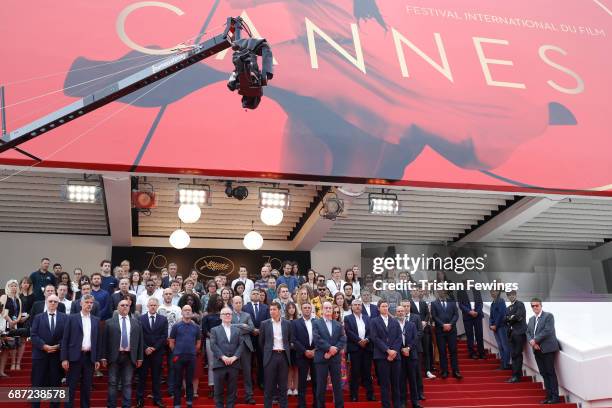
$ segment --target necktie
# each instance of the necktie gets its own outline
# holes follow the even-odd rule
[[[151,328],[153,328],[155,323],[155,316],[153,315],[151,315]]]
[[[255,318],[256,320],[259,312],[258,307],[258,303],[256,303],[255,306]]]
[[[54,314],[52,314],[54,313],[50,314],[51,318],[51,322],[50,329],[51,333],[53,333],[55,329],[55,327]]]
[[[128,347],[127,327],[126,324],[126,318],[125,315],[122,319],[121,339],[121,343],[120,347],[123,349],[127,349]]]
[[[540,317],[538,316],[536,316],[536,319],[534,329],[534,336],[535,334],[536,333],[539,320]]]

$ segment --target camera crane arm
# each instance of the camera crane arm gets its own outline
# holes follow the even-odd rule
[[[232,47],[235,41],[240,40],[243,27],[250,33],[241,17],[228,17],[224,32],[156,63],[66,106],[9,133],[0,142],[0,153],[33,139],[116,100],[139,90],[172,74],[182,70],[200,61]]]

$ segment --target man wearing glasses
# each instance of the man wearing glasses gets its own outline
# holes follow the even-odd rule
[[[147,310],[148,305],[148,301],[151,297],[155,296],[156,285],[153,279],[148,279],[145,284],[145,289],[146,291],[142,293],[138,296],[136,304],[136,311],[140,314]]]
[[[49,295],[46,300],[46,312],[37,315],[34,319],[32,324],[30,333],[32,344],[32,365],[36,368],[32,370],[31,382],[33,387],[52,387],[56,388],[60,386],[63,373],[61,369],[60,356],[59,350],[67,317],[64,313],[58,312],[59,298],[55,295]],[[59,408],[60,402],[51,402],[49,406]],[[40,407],[40,402],[34,402],[32,407]]]
[[[547,398],[540,403],[545,404],[556,404],[560,402],[557,378],[554,365],[555,354],[559,349],[559,344],[556,335],[554,323],[554,316],[550,313],[542,311],[542,301],[538,298],[531,299],[531,307],[534,313],[527,326],[527,339],[533,351],[540,374],[543,378],[545,387],[547,394]]]
[[[185,381],[186,395],[186,403],[189,408],[193,403],[193,377],[195,369],[196,359],[196,355],[201,348],[201,332],[200,328],[192,319],[192,310],[190,305],[186,305],[182,307],[182,320],[173,325],[169,338],[169,344],[170,348],[173,352],[174,374],[174,383],[176,388],[173,393],[174,395],[174,407],[181,407],[181,386]]]
[[[323,282],[323,284],[319,283],[317,287],[318,296],[314,297],[311,302],[315,310],[316,317],[321,319],[322,313],[322,306],[324,302],[333,302],[333,298],[326,295],[327,286]]]
[[[508,298],[511,303],[506,310],[505,319],[505,323],[508,327],[508,335],[510,346],[510,350],[512,361],[512,377],[505,382],[516,383],[520,381],[522,375],[523,357],[523,349],[526,342],[526,333],[527,329],[526,318],[526,311],[524,303],[517,300],[517,292],[514,290],[507,293]]]

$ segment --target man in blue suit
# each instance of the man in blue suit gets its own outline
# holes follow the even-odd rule
[[[71,408],[75,398],[77,387],[80,382],[80,408],[88,408],[90,404],[90,395],[94,370],[98,370],[100,366],[101,346],[101,335],[99,327],[100,320],[90,313],[94,303],[93,295],[83,295],[80,300],[82,312],[68,316],[65,326],[60,351],[60,358],[62,362],[62,366],[67,372],[67,381],[69,389],[69,401],[65,404],[65,408]]]
[[[378,302],[379,316],[371,319],[370,326],[371,339],[373,344],[373,357],[376,367],[379,383],[381,390],[381,404],[383,408],[390,408],[392,400],[394,408],[400,408],[400,384],[399,384],[401,365],[400,360],[400,351],[402,344],[402,335],[400,326],[397,320],[390,316],[389,311],[389,305],[387,301],[383,299]]]
[[[476,359],[485,359],[483,332],[483,303],[480,291],[473,289],[471,291],[463,290],[458,291],[457,296],[459,303],[459,307],[462,312],[462,316],[467,339],[468,351],[471,358]],[[478,355],[474,352],[474,338],[476,340]],[[463,280],[464,288],[467,287],[467,280]]]
[[[168,322],[166,317],[156,313],[160,303],[156,297],[150,297],[147,304],[148,312],[140,316],[140,321],[143,332],[144,348],[144,358],[142,366],[139,370],[139,379],[137,391],[137,408],[144,408],[144,393],[148,372],[151,371],[151,385],[154,403],[157,407],[161,408],[165,407],[160,394],[161,382],[161,372],[163,357],[168,335]]]
[[[493,300],[490,307],[489,328],[493,331],[501,358],[501,369],[506,370],[511,369],[510,362],[510,348],[508,342],[507,326],[505,325],[506,305],[504,300],[501,295],[501,291],[497,290],[491,290],[490,293]]]
[[[325,398],[328,372],[330,374],[333,389],[334,401],[334,407],[339,408],[344,407],[341,374],[341,351],[346,347],[346,336],[341,323],[333,319],[333,305],[329,302],[324,302],[322,306],[323,315],[322,319],[315,321],[313,325],[313,334],[315,346],[315,352],[314,361],[316,373],[317,395],[317,404],[318,408],[325,408]]]
[[[255,329],[251,335],[252,337],[252,343],[255,349],[254,353],[257,360],[257,382],[260,388],[263,389],[264,378],[263,361],[263,353],[260,348],[258,339],[261,322],[270,319],[270,315],[269,306],[261,301],[261,291],[255,287],[251,292],[251,301],[244,306],[243,311],[250,314],[254,325]]]
[[[377,305],[371,303],[371,299],[372,299],[370,291],[366,288],[361,289],[362,309],[362,313],[366,316],[371,319],[380,315]]]
[[[31,328],[30,333],[32,344],[32,361],[33,367],[31,379],[33,387],[51,387],[55,388],[60,387],[62,375],[60,356],[60,344],[62,339],[67,318],[65,314],[58,311],[59,298],[55,295],[51,295],[46,298],[46,311],[35,316]],[[60,402],[51,402],[49,406],[59,408]],[[32,407],[40,407],[40,402],[33,402]]]
[[[362,313],[362,301],[356,298],[351,304],[352,313],[344,318],[344,325],[347,338],[347,350],[351,362],[350,377],[349,383],[351,402],[358,402],[358,392],[360,381],[366,389],[367,397],[367,401],[375,401],[373,390],[371,373],[372,363],[372,344],[370,338],[370,318],[366,315]]]
[[[293,343],[293,347],[296,353],[296,360],[294,363],[298,368],[298,408],[306,408],[306,398],[308,373],[310,373],[312,385],[313,403],[313,407],[316,407],[316,372],[314,364],[315,348],[313,330],[313,324],[315,320],[313,317],[313,307],[311,303],[305,303],[301,305],[302,317],[292,321]]]
[[[458,314],[456,302],[448,298],[446,291],[440,290],[438,299],[431,303],[431,310],[432,318],[435,323],[436,338],[440,356],[441,378],[448,378],[448,370],[447,347],[451,355],[451,365],[453,372],[453,376],[458,379],[463,378],[459,371],[457,355],[457,334],[456,323],[458,319]]]
[[[418,349],[418,345],[420,340],[416,323],[406,316],[407,306],[401,304],[396,309],[396,315],[402,334],[402,347],[400,351],[401,359],[400,384],[400,399],[402,407],[406,407],[407,397],[407,392],[406,381],[410,392],[410,397],[413,408],[421,408],[419,401],[420,394],[418,389],[417,374],[419,370]],[[415,314],[411,317],[417,317]],[[409,300],[407,304],[409,308]]]

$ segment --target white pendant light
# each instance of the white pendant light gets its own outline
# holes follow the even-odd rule
[[[172,233],[169,238],[169,241],[172,246],[177,249],[184,249],[189,245],[190,241],[190,237],[186,231],[180,228]]]
[[[274,226],[278,225],[282,222],[283,218],[283,213],[282,209],[278,208],[263,208],[261,211],[261,221],[266,225],[270,226]]]
[[[183,223],[189,224],[194,223],[198,221],[201,215],[201,210],[198,204],[183,204],[179,206],[178,215],[180,219]]]
[[[243,244],[246,248],[250,250],[256,250],[261,248],[263,244],[263,237],[259,233],[254,230],[254,223],[252,220],[252,230],[244,236]]]

